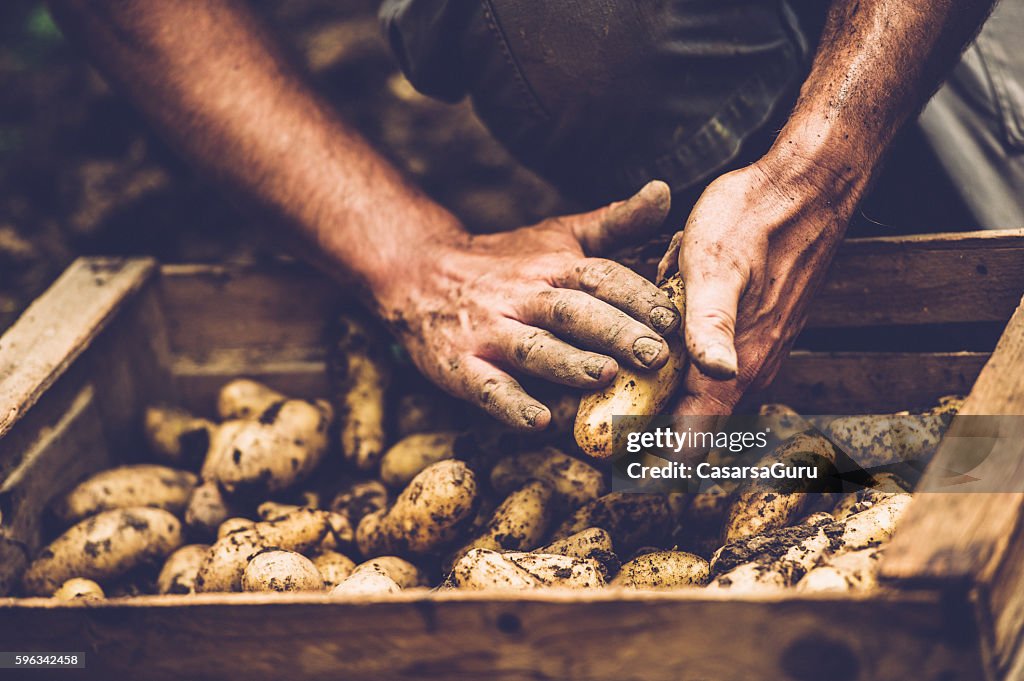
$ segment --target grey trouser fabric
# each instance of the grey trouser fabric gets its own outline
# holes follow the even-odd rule
[[[453,102],[469,94],[480,117],[518,159],[584,205],[597,205],[625,197],[651,179],[664,179],[678,194],[703,185],[724,169],[742,161],[747,148],[768,146],[751,139],[783,118],[792,102],[806,69],[806,46],[795,17],[783,0],[640,0],[386,0],[381,7],[382,24],[405,74],[421,92]]]
[[[933,149],[979,225],[989,229],[1024,227],[1024,0],[1002,0],[976,40],[948,80],[926,107],[918,121]]]

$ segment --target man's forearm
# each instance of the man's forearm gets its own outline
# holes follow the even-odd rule
[[[994,5],[994,0],[834,0],[809,77],[804,83],[797,106],[770,153],[783,158],[788,166],[820,175],[814,182],[852,194],[854,202],[860,197],[900,126],[920,109],[958,59],[964,47],[975,36]]]
[[[83,44],[104,73],[125,90],[153,124],[197,167],[219,180],[274,217],[297,227],[317,253],[327,254],[328,265],[364,288],[380,288],[415,240],[432,238],[431,232],[460,231],[457,220],[405,182],[399,173],[335,116],[324,102],[317,98],[246,7],[238,0],[159,0],[53,0],[54,15],[69,36]]]

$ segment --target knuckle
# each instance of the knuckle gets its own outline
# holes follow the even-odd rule
[[[580,286],[583,290],[591,292],[595,291],[605,283],[613,274],[616,270],[616,264],[611,261],[599,259],[591,259],[582,269],[580,273]]]
[[[545,343],[548,337],[546,333],[540,330],[532,330],[517,340],[514,347],[514,357],[517,362],[522,365],[529,364],[536,354],[542,351]]]

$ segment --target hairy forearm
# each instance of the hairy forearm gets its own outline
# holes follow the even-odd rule
[[[855,201],[864,191],[899,127],[920,109],[958,59],[965,45],[974,37],[993,6],[995,0],[833,0],[816,58],[791,117],[770,153],[786,159],[787,168],[813,169],[822,176],[817,181],[852,195]]]
[[[67,34],[82,44],[102,71],[128,94],[147,117],[187,159],[273,217],[296,228],[328,268],[366,290],[381,287],[415,241],[420,243],[461,230],[456,219],[414,189],[356,133],[343,124],[312,91],[240,0],[159,0],[52,0],[53,13]]]

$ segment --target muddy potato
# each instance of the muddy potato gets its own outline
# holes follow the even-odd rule
[[[181,524],[172,514],[164,510],[146,507],[132,507],[101,512],[73,526],[42,550],[24,573],[22,580],[24,590],[28,595],[49,596],[64,582],[73,577],[81,577],[102,582],[116,578],[139,566],[160,562],[183,543]]]
[[[328,512],[328,531],[320,545],[321,550],[334,550],[351,545],[354,540],[355,531],[347,515],[334,512]],[[257,515],[263,520],[278,520],[298,510],[309,507],[268,501],[261,504],[257,509]]]
[[[874,504],[864,510],[849,516],[838,523],[840,530],[832,532],[833,552],[858,550],[888,541],[893,535],[899,520],[911,503],[911,494],[895,494]]]
[[[359,469],[368,470],[374,467],[380,460],[386,438],[384,428],[385,406],[385,394],[390,378],[390,365],[386,355],[387,341],[379,337],[362,321],[349,315],[340,315],[336,325],[337,336],[329,358],[331,385],[335,396],[332,401],[339,415],[341,448],[344,457]]]
[[[666,339],[670,350],[669,361],[660,370],[642,372],[621,364],[618,373],[607,387],[584,395],[581,400],[574,427],[574,438],[581,449],[592,457],[604,459],[623,449],[624,442],[613,442],[613,415],[631,415],[629,430],[643,430],[654,416],[661,414],[682,380],[687,363],[685,350],[681,336],[676,332]],[[661,286],[681,313],[685,311],[685,295],[680,275],[674,275]]]
[[[864,549],[826,557],[815,567],[808,572],[796,585],[796,590],[803,592],[843,592],[856,590],[863,591],[877,587],[877,571],[882,552],[880,547],[875,546]]]
[[[163,509],[179,515],[184,509],[197,483],[197,476],[190,472],[153,464],[138,464],[118,467],[100,472],[88,478],[56,500],[52,507],[55,516],[65,525],[72,524],[100,512],[112,509],[145,506]]]
[[[773,439],[782,441],[812,428],[812,424],[790,407],[784,404],[776,403],[769,403],[760,406],[758,422],[760,426],[770,427]]]
[[[356,595],[375,595],[399,593],[403,588],[380,569],[368,569],[357,574],[353,574],[332,589],[330,595],[343,595],[347,596]]]
[[[324,579],[312,561],[299,553],[287,550],[265,549],[251,558],[244,570],[242,577],[242,590],[248,592],[268,592],[323,591],[325,587]]]
[[[427,578],[417,566],[406,560],[396,556],[378,556],[357,565],[353,570],[353,574],[369,571],[381,572],[391,578],[403,589],[418,587],[428,585]]]
[[[57,591],[53,593],[53,598],[59,600],[97,600],[104,599],[105,595],[101,586],[93,580],[81,578],[71,578],[63,583]]]
[[[252,527],[256,521],[242,517],[233,517],[225,520],[217,529],[216,538],[221,539],[238,531]]]
[[[606,530],[599,528],[588,528],[564,538],[557,540],[537,549],[535,553],[561,555],[575,558],[595,560],[601,567],[606,580],[618,572],[621,566],[621,562],[615,552],[611,537]]]
[[[627,553],[642,545],[659,544],[672,530],[675,519],[668,495],[612,492],[582,506],[566,518],[551,535],[552,540],[562,539],[588,528],[598,527],[607,531],[619,552]]]
[[[335,587],[351,575],[356,565],[352,559],[339,552],[331,550],[322,550],[313,556],[312,561],[323,579],[324,586],[329,590]]]
[[[150,450],[154,455],[169,463],[193,470],[198,469],[206,456],[211,438],[216,425],[207,419],[199,418],[184,410],[175,407],[163,406],[153,406],[146,409],[144,416],[144,434]]]
[[[449,584],[455,587],[475,590],[492,589],[532,589],[550,587],[588,588],[604,586],[603,568],[596,561],[549,554],[511,552],[501,553],[484,549],[473,549],[456,563],[448,579]]]
[[[356,535],[357,544],[362,555],[371,557],[386,554],[402,555],[431,553],[455,540],[462,526],[473,517],[477,495],[477,486],[473,473],[464,462],[448,459],[432,465],[416,476],[399,496],[393,506],[388,511],[379,511],[366,515],[359,524]]]
[[[491,486],[500,494],[506,495],[533,479],[542,480],[552,487],[561,512],[571,511],[600,497],[606,490],[605,480],[601,472],[583,461],[567,455],[553,447],[547,447],[539,451],[524,452],[504,457],[495,464],[490,473]]]
[[[236,510],[230,502],[226,500],[219,486],[214,481],[206,481],[194,488],[187,503],[185,511],[185,524],[192,530],[204,536],[210,537],[215,535],[222,524],[235,514]]]
[[[449,567],[474,548],[483,548],[500,551],[528,551],[538,546],[547,530],[552,512],[552,489],[547,483],[540,480],[534,480],[513,492],[496,508],[491,518],[481,533],[477,534],[472,540],[454,553],[447,563]]]
[[[353,526],[358,526],[359,521],[369,513],[386,509],[388,505],[389,496],[387,488],[379,480],[367,480],[353,483],[347,488],[335,496],[330,505],[330,510],[345,515]]]
[[[244,570],[250,558],[263,549],[274,548],[299,552],[305,552],[320,544],[328,530],[328,514],[323,511],[301,509],[278,520],[255,523],[252,527],[240,530],[217,540],[210,548],[200,567],[195,584],[196,592],[239,591]]]
[[[248,379],[236,379],[224,385],[218,393],[217,402],[217,413],[220,420],[224,421],[240,419],[249,419],[257,417],[272,405],[288,398],[284,395],[259,382]]]
[[[256,492],[271,494],[286,490],[305,478],[320,462],[327,449],[327,432],[333,413],[330,407],[322,400],[314,403],[298,400],[289,400],[272,404],[255,420],[226,422],[215,434],[206,460],[202,468],[202,476],[204,480],[217,482],[227,493]]]
[[[706,588],[714,590],[727,590],[737,593],[750,593],[788,587],[798,582],[816,563],[832,544],[826,533],[826,524],[813,525],[799,526],[808,528],[808,532],[787,547],[780,544],[781,551],[777,553],[772,551],[764,552],[752,561],[738,565],[714,578]],[[721,567],[723,560],[712,563],[712,572]]]
[[[730,509],[724,532],[724,542],[728,543],[791,524],[800,517],[808,501],[808,493],[801,491],[811,489],[815,480],[749,480],[740,487]],[[766,467],[781,461],[790,467],[803,466],[817,469],[819,479],[825,476],[829,466],[835,462],[836,454],[834,446],[824,437],[817,433],[807,432],[798,434],[781,443],[772,453],[759,461],[757,465]]]
[[[172,553],[167,559],[157,579],[157,593],[162,594],[186,594],[194,592],[194,586],[199,567],[209,551],[210,546],[205,544],[191,544],[183,546]]]
[[[836,504],[830,513],[837,519],[844,519],[874,504],[884,500],[893,494],[901,494],[909,491],[910,485],[905,480],[890,472],[874,473],[875,484],[871,487],[844,494]]]
[[[624,564],[611,585],[640,589],[651,589],[674,588],[706,584],[709,578],[709,563],[698,555],[680,551],[653,551],[637,557]]]
[[[392,488],[404,487],[419,473],[432,464],[443,460],[455,458],[455,444],[459,434],[453,431],[420,433],[407,436],[390,447],[381,459],[380,472],[380,480]]]
[[[833,419],[826,428],[826,433],[833,442],[861,467],[868,468],[927,457],[934,454],[953,416],[959,410],[959,403],[952,400],[923,414],[902,414],[846,416]]]

